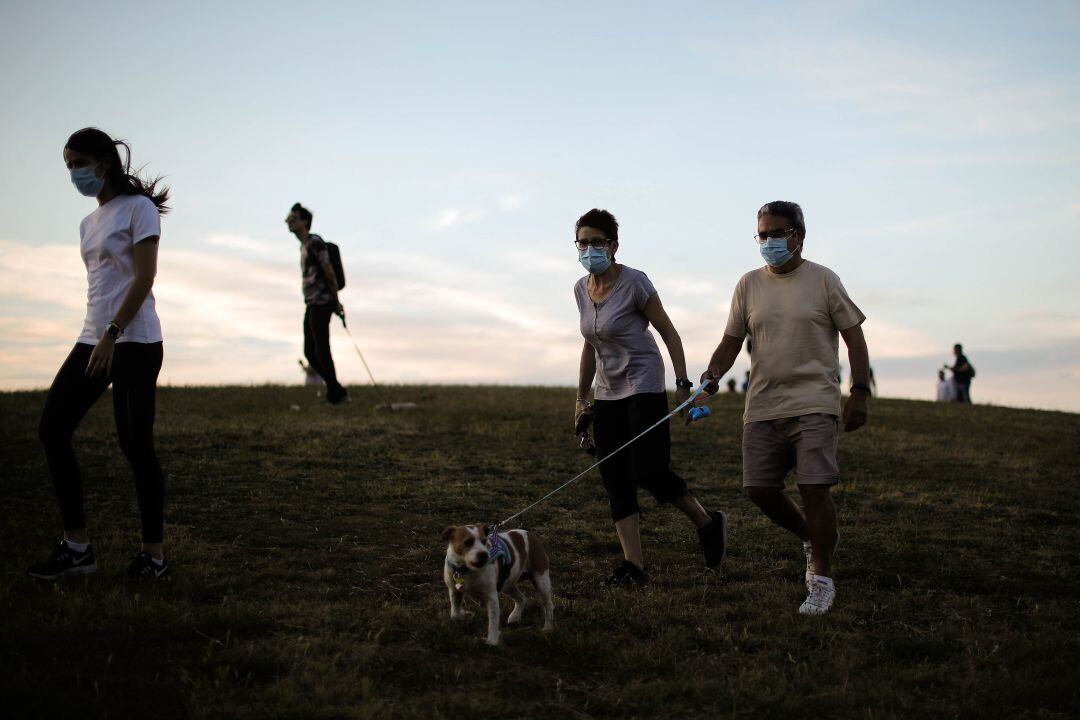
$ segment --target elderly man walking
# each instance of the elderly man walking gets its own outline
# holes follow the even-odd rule
[[[835,272],[801,257],[806,231],[802,210],[796,202],[776,201],[759,209],[756,239],[767,265],[742,276],[735,289],[724,335],[700,380],[717,382],[732,366],[747,335],[753,339],[749,388],[745,403],[743,441],[743,486],[749,499],[776,524],[802,539],[807,563],[805,576],[808,594],[798,612],[815,615],[828,612],[837,596],[832,576],[832,557],[838,540],[836,511],[829,491],[838,481],[837,444],[841,397],[839,378],[838,334],[845,339],[853,384],[841,417],[845,431],[854,431],[866,423],[870,390],[868,353],[861,326],[866,317],[851,300]],[[784,491],[784,479],[793,468],[805,514]]]

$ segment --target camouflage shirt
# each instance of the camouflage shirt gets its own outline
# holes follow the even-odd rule
[[[302,245],[300,255],[302,274],[302,287],[305,303],[309,305],[321,305],[331,302],[332,295],[323,272],[322,265],[330,262],[329,252],[325,242],[321,237],[315,234],[310,234],[308,242]]]

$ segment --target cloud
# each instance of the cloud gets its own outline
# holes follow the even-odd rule
[[[582,343],[565,267],[534,267],[526,275],[506,270],[522,267],[521,248],[508,247],[482,267],[435,256],[420,256],[404,270],[391,252],[371,252],[351,274],[344,296],[351,337],[334,321],[332,346],[341,379],[354,387],[365,385],[368,377],[353,345],[355,339],[380,384],[482,383],[574,385]],[[250,255],[246,238],[235,242],[201,241],[188,248],[169,247],[161,256],[154,290],[165,336],[166,357],[161,384],[206,384],[299,383],[303,378],[295,362],[302,354],[302,301],[296,257],[280,260]],[[82,328],[86,279],[76,247],[55,245],[36,246],[0,240],[0,389],[46,387]],[[1044,333],[1021,350],[972,350],[982,401],[1080,410],[1080,317],[1066,309],[1054,314],[1028,313],[1016,318]],[[864,326],[881,392],[886,395],[930,399],[935,375],[951,344],[919,329],[871,318]],[[688,276],[671,280],[664,302],[683,340],[690,375],[696,378],[723,335],[729,292],[709,279]],[[749,360],[741,353],[731,373],[740,378]],[[1036,388],[1033,377],[1051,384]]]
[[[1038,337],[1059,341],[1080,341],[1080,315],[1064,311],[1044,310],[1013,313],[1010,319],[1025,326]]]
[[[501,211],[509,213],[520,211],[523,207],[524,202],[522,196],[519,194],[510,194],[502,196],[499,200],[499,207]]]
[[[864,323],[864,332],[871,355],[872,361],[881,358],[904,358],[928,356],[940,353],[944,345],[936,338],[922,331],[889,323],[884,321],[871,318]]]
[[[1080,106],[1076,101],[1074,88],[1047,79],[1035,80],[1028,77],[1013,79],[1017,69],[996,58],[978,59],[940,53],[921,47],[896,45],[882,38],[866,39],[822,35],[811,48],[801,41],[785,42],[781,36],[773,39],[766,54],[755,48],[744,50],[733,65],[738,73],[753,77],[788,78],[799,96],[814,101],[840,101],[857,106],[869,114],[894,114],[904,119],[902,123],[910,132],[937,137],[997,137],[1011,135],[1037,136],[1044,133],[1073,128],[1080,122]]]
[[[568,289],[565,293],[566,314],[538,308],[510,276],[422,256],[404,272],[391,252],[365,255],[362,268],[350,273],[350,285],[343,294],[352,330],[381,382],[513,382],[573,384],[581,346]],[[165,336],[166,357],[162,383],[247,383],[299,381],[300,374],[295,362],[302,353],[302,303],[300,274],[295,256],[284,262],[250,255],[257,245],[242,236],[213,235],[187,248],[170,248],[161,253],[154,293]],[[77,249],[69,246],[35,246],[2,240],[0,250],[6,260],[0,268],[0,302],[0,388],[46,387],[79,333],[85,308],[86,280]],[[332,347],[343,378],[361,384],[367,376],[349,338],[335,322]]]
[[[231,251],[230,254],[242,254],[265,258],[270,257],[296,259],[296,254],[295,242],[292,246],[277,242],[272,242],[262,239],[253,238],[246,235],[231,233],[220,233],[208,235],[202,243],[209,247]]]
[[[471,211],[464,211],[455,207],[445,209],[430,223],[431,227],[437,230],[444,230],[453,227],[477,221],[482,219],[486,216],[485,212],[477,210]]]
[[[8,240],[0,240],[0,296],[11,297],[12,307],[5,307],[5,315],[34,311],[35,304],[78,310],[85,310],[87,290],[86,271],[82,262],[78,244],[64,244],[32,245]]]

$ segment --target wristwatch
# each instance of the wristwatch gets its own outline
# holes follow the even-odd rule
[[[114,340],[118,338],[122,333],[120,326],[114,321],[110,321],[106,326],[105,333]]]
[[[691,389],[694,387],[692,382],[685,378],[676,378],[676,387],[679,389]]]
[[[871,391],[870,387],[864,384],[861,383],[852,385],[851,392],[861,392],[869,396],[871,395]]]

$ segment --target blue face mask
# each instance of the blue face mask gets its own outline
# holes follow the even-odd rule
[[[579,260],[583,267],[590,273],[596,275],[601,274],[607,270],[611,263],[606,249],[590,247],[585,250],[579,250]]]
[[[779,267],[790,261],[794,256],[793,252],[789,251],[787,247],[787,237],[781,237],[775,238],[769,237],[764,244],[760,245],[760,253],[767,264],[772,267]]]
[[[105,181],[103,177],[97,177],[93,167],[83,167],[70,169],[71,180],[76,189],[83,195],[89,197],[96,197],[102,189]]]

